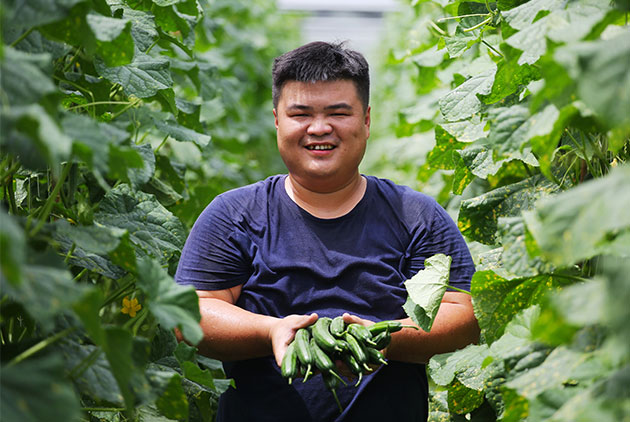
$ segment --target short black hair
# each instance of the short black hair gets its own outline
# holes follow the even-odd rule
[[[343,80],[343,79],[352,80],[355,84],[359,98],[366,111],[369,104],[369,66],[363,55],[357,51],[346,48],[344,42],[338,43],[332,43],[316,41],[304,45],[288,52],[278,57],[274,60],[272,71],[273,83],[272,87],[273,107],[277,108],[283,84],[288,81],[309,82]]]

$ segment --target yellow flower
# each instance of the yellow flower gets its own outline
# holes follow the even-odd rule
[[[130,300],[128,296],[126,296],[123,300],[123,304],[121,312],[125,314],[129,314],[130,317],[135,317],[137,312],[143,307],[138,303],[137,297]]]

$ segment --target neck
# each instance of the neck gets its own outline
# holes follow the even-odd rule
[[[290,174],[285,180],[285,189],[290,198],[299,206],[316,217],[325,219],[338,218],[350,212],[358,203],[363,197],[366,190],[367,180],[358,173],[349,182],[337,189],[332,191],[320,192],[312,190],[296,181]]]

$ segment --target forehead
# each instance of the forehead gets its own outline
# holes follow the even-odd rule
[[[287,107],[295,104],[316,106],[321,105],[341,103],[346,103],[352,106],[360,104],[358,93],[355,83],[351,80],[342,80],[309,82],[289,81],[285,82],[282,87],[278,107]]]

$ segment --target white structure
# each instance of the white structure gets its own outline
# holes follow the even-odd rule
[[[305,43],[316,40],[329,41],[348,41],[349,46],[363,53],[369,61],[373,62],[374,47],[378,44],[383,28],[383,17],[385,13],[398,10],[399,4],[394,0],[277,0],[278,7],[282,10],[303,12],[308,13],[303,22],[302,35]]]

